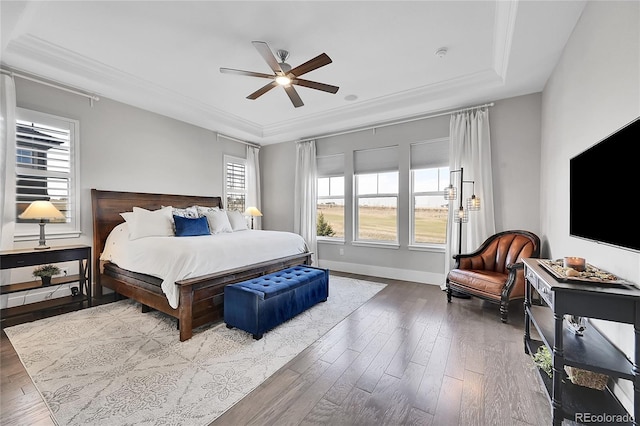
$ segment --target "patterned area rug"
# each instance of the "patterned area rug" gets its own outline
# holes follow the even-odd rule
[[[223,413],[280,368],[382,289],[383,284],[334,276],[330,277],[330,298],[266,334],[257,342],[247,333],[236,329],[228,330],[224,324],[197,329],[192,339],[179,343],[175,320],[157,312],[142,314],[137,303],[126,300],[8,328],[4,330],[59,425],[207,425]]]

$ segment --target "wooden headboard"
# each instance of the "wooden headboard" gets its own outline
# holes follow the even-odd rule
[[[125,222],[120,213],[132,211],[133,206],[151,210],[155,210],[165,206],[184,208],[195,205],[208,206],[217,206],[223,209],[222,198],[218,197],[160,194],[108,191],[91,189],[92,203],[93,227],[93,250],[94,264],[96,276],[100,274],[100,265],[99,258],[104,248],[106,240],[110,232],[119,224]]]

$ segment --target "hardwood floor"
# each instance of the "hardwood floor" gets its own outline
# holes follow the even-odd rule
[[[523,352],[523,311],[520,304],[512,304],[508,324],[501,324],[497,306],[475,299],[455,299],[447,305],[445,294],[436,286],[344,274],[338,274],[387,283],[386,288],[291,361],[241,401],[216,420],[212,425],[374,425],[547,425],[551,423],[549,403],[540,386],[530,357]],[[3,331],[0,352],[1,390],[0,425],[53,425],[48,410],[24,369]]]

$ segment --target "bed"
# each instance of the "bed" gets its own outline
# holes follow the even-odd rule
[[[164,206],[186,208],[195,205],[218,207],[222,208],[222,199],[217,197],[140,193],[96,190],[92,188],[93,236],[93,260],[95,269],[95,297],[101,297],[104,287],[140,303],[144,312],[154,309],[176,318],[178,322],[180,342],[192,338],[194,328],[223,319],[223,302],[224,286],[297,265],[311,263],[311,253],[307,251],[288,255],[179,280],[175,281],[175,289],[179,295],[177,308],[173,308],[159,285],[162,280],[155,276],[125,269],[111,262],[100,260],[107,240],[112,230],[125,221],[119,213],[131,211],[134,206],[154,211]]]

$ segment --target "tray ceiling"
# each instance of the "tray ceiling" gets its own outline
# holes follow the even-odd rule
[[[3,67],[35,75],[261,145],[303,138],[541,91],[556,63],[584,7],[585,1],[298,1],[282,2],[260,1],[170,1],[2,2],[0,6],[2,18],[1,59]],[[294,67],[324,52],[331,57],[333,63],[306,74],[304,78],[341,87],[336,95],[301,87],[297,89],[305,105],[295,109],[282,89],[272,90],[254,101],[245,98],[266,83],[263,79],[219,73],[220,66],[269,73],[268,66],[250,42],[254,40],[266,41],[273,50],[286,49],[291,53],[287,61]],[[435,54],[442,46],[448,50],[444,57]]]

